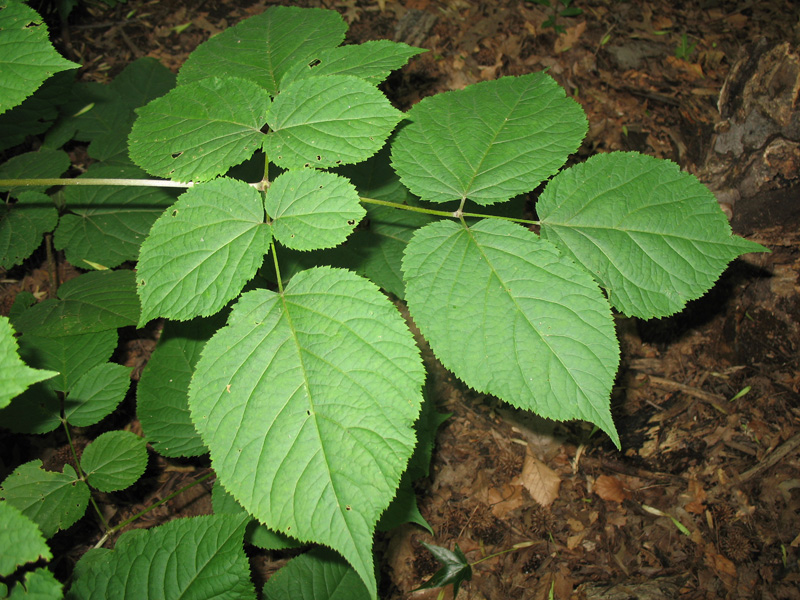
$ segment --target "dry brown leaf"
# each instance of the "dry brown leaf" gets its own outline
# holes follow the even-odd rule
[[[607,475],[600,475],[597,479],[593,488],[595,492],[601,499],[621,503],[630,496],[629,495],[623,483],[616,477]]]
[[[524,505],[526,501],[526,498],[522,491],[522,485],[517,485],[505,484],[500,489],[492,487],[487,490],[487,502],[491,507],[491,512],[496,518],[501,519],[505,518],[510,512]]]
[[[554,46],[554,50],[557,54],[574,47],[586,29],[586,23],[585,21],[571,27],[567,27],[565,33],[557,37]]]
[[[515,482],[524,486],[528,491],[533,499],[543,506],[548,507],[558,496],[560,484],[560,478],[557,473],[544,464],[531,454],[527,452],[524,462],[522,472]]]
[[[684,507],[687,512],[698,514],[703,514],[705,510],[706,493],[701,483],[696,480],[690,480],[689,485],[688,496],[693,499],[688,503]]]

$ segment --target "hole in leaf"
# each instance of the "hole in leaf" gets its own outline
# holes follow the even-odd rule
[[[144,287],[146,285],[146,281],[144,280],[140,280],[140,286]]]
[[[316,159],[318,160],[316,161],[321,161],[321,156],[319,155],[317,155]]]
[[[355,225],[355,220],[353,219],[351,219],[347,221],[348,225]]]
[[[314,59],[308,64],[309,68],[313,68],[321,64],[321,61],[318,59]]]
[[[311,166],[310,163],[305,163],[304,166],[305,168],[309,168]]]
[[[181,156],[183,152],[174,152],[176,153],[172,153],[171,156],[174,159],[176,159]]]
[[[350,505],[346,505],[345,508],[347,511],[351,511],[352,509]]]
[[[171,212],[173,213],[171,213],[173,217],[177,216],[178,212],[178,210],[176,209]]]

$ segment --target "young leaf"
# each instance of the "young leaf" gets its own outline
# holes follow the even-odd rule
[[[0,114],[20,103],[29,96],[48,78],[57,72],[80,67],[81,66],[63,58],[54,49],[48,38],[48,31],[41,18],[35,11],[24,4],[14,1],[0,0],[0,68],[0,86],[4,90],[0,100]]]
[[[0,500],[0,547],[4,548],[0,556],[0,577],[6,578],[20,566],[43,559],[48,560],[52,559],[52,554],[41,532],[34,521],[27,517],[17,508],[8,502]]]
[[[403,264],[406,281],[406,297],[412,317],[442,363],[466,383],[480,392],[492,394],[516,406],[555,420],[584,419],[597,424],[619,445],[619,439],[611,417],[609,397],[620,357],[610,307],[590,275],[570,261],[565,261],[556,248],[518,225],[486,219],[469,228],[444,220],[419,229],[408,245]]]
[[[18,193],[18,202],[12,205],[4,204],[0,207],[0,268],[9,269],[13,266],[20,264],[34,252],[42,243],[42,236],[46,233],[53,230],[58,222],[58,213],[53,201],[50,197],[40,192],[30,191]]]
[[[615,152],[595,156],[558,174],[546,187],[536,206],[542,225],[541,234],[586,268],[607,291],[611,304],[625,314],[646,318],[667,316],[683,309],[687,301],[700,297],[710,288],[730,261],[743,253],[767,251],[763,246],[731,235],[731,229],[712,193],[693,176],[683,172],[672,162],[634,153]]]
[[[288,247],[297,250],[310,250],[334,247],[345,240],[365,214],[354,186],[346,178],[330,173],[304,169],[296,171],[287,171],[278,176],[272,183],[266,195],[265,206],[268,216],[273,219],[272,230],[276,240]]]
[[[32,369],[20,360],[17,352],[18,346],[14,335],[14,331],[9,322],[8,318],[0,316],[0,408],[6,407],[12,399],[20,394],[33,384],[58,375],[55,371]]]
[[[579,104],[565,96],[564,90],[547,74],[538,73],[517,77],[508,77],[476,84],[462,90],[448,92],[423,99],[406,114],[410,122],[398,132],[392,147],[392,162],[403,183],[415,194],[428,201],[443,202],[467,198],[481,205],[494,204],[532,190],[546,178],[556,172],[579,146],[587,130],[587,121]]]
[[[86,553],[76,565],[74,584],[65,597],[69,600],[105,600],[111,598],[154,598],[192,600],[255,600],[256,596],[242,542],[247,517],[224,514],[177,519],[149,530],[137,529],[122,533],[113,550],[93,549]]]
[[[139,326],[158,316],[181,320],[214,314],[239,293],[246,282],[253,277],[268,250],[271,239],[271,229],[265,222],[263,203],[260,194],[247,184],[237,180],[222,178],[189,188],[155,223],[147,239],[142,245],[138,264],[137,289],[143,306]]]
[[[132,160],[150,174],[179,181],[201,181],[210,180],[250,157],[262,144],[265,135],[261,131],[271,101],[267,92],[249,80],[226,76],[219,78],[215,77],[180,86],[136,111],[138,115],[129,137],[129,153]]]
[[[331,75],[298,80],[281,91],[272,104],[267,119],[271,130],[263,145],[273,163],[288,169],[304,167],[328,168],[343,164],[355,163],[367,159],[379,150],[402,116],[401,112],[393,108],[385,96],[373,86],[360,78],[344,75]]]
[[[281,79],[282,88],[299,79],[317,76],[334,74],[355,76],[363,79],[374,85],[380,84],[392,71],[400,68],[407,63],[410,58],[427,50],[387,40],[375,40],[356,45],[350,45],[321,50],[303,61],[295,63]]]
[[[207,343],[190,386],[190,409],[196,426],[211,453],[212,463],[221,482],[246,510],[268,526],[304,541],[315,541],[333,547],[351,563],[375,598],[376,588],[371,547],[375,522],[391,500],[414,445],[413,424],[418,414],[424,374],[419,353],[412,336],[395,307],[372,284],[349,271],[317,267],[297,274],[280,295],[263,289],[245,293],[234,307],[228,324]]]
[[[119,430],[102,433],[85,448],[81,458],[81,467],[86,474],[88,483],[93,487],[102,492],[111,492],[125,489],[137,481],[145,471],[147,459],[146,441],[132,432]]]
[[[208,452],[192,423],[188,405],[188,390],[190,381],[202,349],[207,341],[224,323],[224,312],[209,318],[198,318],[185,322],[167,321],[164,326],[158,344],[142,373],[136,389],[137,397],[137,414],[145,434],[154,450],[163,456],[198,456]]]
[[[64,415],[67,421],[74,426],[83,427],[89,426],[97,423],[112,412],[124,398],[130,385],[131,369],[118,364],[110,363],[105,363],[96,366],[81,376],[71,388],[64,403]]]
[[[193,51],[180,69],[178,83],[182,85],[206,78],[215,73],[225,73],[230,76],[244,78],[253,81],[273,95],[277,93],[279,84],[286,71],[296,62],[302,61],[320,51],[338,46],[344,39],[347,26],[341,16],[335,11],[283,6],[273,6],[261,14],[245,20],[213,37]]]
[[[88,486],[78,479],[76,471],[68,464],[63,465],[63,474],[42,469],[42,461],[37,459],[20,465],[4,480],[0,489],[0,497],[18,509],[37,524],[45,537],[50,539],[59,529],[66,529],[76,522],[83,515],[88,504],[90,494]]]
[[[263,588],[263,594],[269,600],[368,600],[372,597],[356,572],[340,557],[326,548],[318,548],[292,559],[289,563],[272,575]]]
[[[421,542],[434,556],[443,566],[435,573],[431,579],[417,589],[418,590],[443,587],[450,584],[453,584],[453,598],[456,599],[461,584],[465,581],[470,581],[472,577],[472,569],[464,554],[456,543],[455,550],[451,551],[445,548]]]
[[[65,251],[66,258],[73,265],[86,269],[90,261],[110,269],[119,266],[122,262],[136,259],[142,242],[146,237],[152,225],[165,209],[175,202],[174,196],[160,188],[144,187],[93,186],[68,186],[64,192],[64,199],[71,213],[62,216],[53,240],[56,248]],[[145,173],[137,167],[100,166],[91,168],[81,177],[135,179],[145,177]]]

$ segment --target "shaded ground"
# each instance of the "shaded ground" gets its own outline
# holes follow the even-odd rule
[[[438,568],[418,541],[452,548],[456,542],[472,561],[524,541],[531,546],[480,564],[458,597],[470,599],[546,599],[552,587],[554,598],[737,598],[800,599],[800,334],[800,231],[792,213],[770,212],[771,222],[737,219],[737,205],[728,205],[736,230],[771,248],[772,253],[738,259],[708,296],[694,303],[681,315],[659,322],[617,321],[624,356],[612,402],[623,451],[583,424],[547,424],[466,389],[433,363],[437,404],[452,416],[441,429],[430,478],[418,484],[421,511],[437,535],[410,526],[382,539],[382,592],[385,598],[436,598],[436,591],[409,593]],[[798,43],[800,10],[790,2],[622,2],[611,0],[576,0],[584,15],[558,19],[566,31],[559,35],[543,25],[552,13],[538,4],[519,1],[414,0],[409,2],[309,1],[294,4],[335,8],[352,24],[348,40],[394,39],[431,49],[385,83],[386,93],[403,110],[425,96],[485,79],[546,69],[586,110],[591,127],[578,158],[602,151],[633,150],[671,159],[715,185],[707,167],[719,113],[716,100],[732,67],[760,38]],[[212,34],[266,8],[271,2],[176,1],[154,2],[133,0],[113,10],[82,9],[68,29],[72,58],[86,65],[85,78],[110,79],[132,60],[149,54],[177,70],[188,52]],[[116,523],[156,500],[206,472],[203,462],[156,459],[135,489],[103,499],[107,517]],[[208,489],[199,486],[136,524],[142,527],[209,510]],[[98,535],[93,523],[88,518],[55,538],[63,555],[56,568],[66,571]],[[141,368],[155,341],[136,336],[119,349],[124,362]],[[39,293],[49,288],[45,272],[31,270],[6,290],[3,304],[20,287]],[[251,556],[257,577],[267,578],[286,558],[270,553]],[[791,188],[797,173],[788,172],[773,187]],[[126,418],[130,429],[137,429],[132,406]],[[50,464],[65,461],[57,452]]]

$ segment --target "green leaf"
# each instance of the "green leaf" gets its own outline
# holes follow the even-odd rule
[[[34,384],[24,392],[13,399],[9,405],[0,410],[0,425],[14,433],[39,434],[49,433],[61,425],[60,414],[60,401],[54,390],[52,380]]]
[[[12,399],[20,394],[33,384],[58,375],[55,371],[32,369],[20,360],[18,353],[18,347],[14,332],[7,317],[0,316],[0,408],[6,407]]]
[[[54,574],[48,568],[38,568],[25,575],[23,581],[14,586],[8,600],[59,600],[63,598],[63,585],[56,579]]]
[[[244,182],[223,178],[189,188],[155,223],[147,240],[142,244],[138,266],[138,290],[143,308],[139,322],[140,327],[157,316],[180,320],[214,314],[239,293],[246,282],[254,276],[268,250],[271,239],[271,229],[265,224],[263,203],[259,193]]]
[[[335,74],[355,76],[365,80],[373,85],[377,85],[384,81],[392,71],[400,68],[407,63],[410,58],[427,50],[387,40],[375,40],[356,45],[350,45],[320,50],[305,59],[294,64],[281,80],[281,88],[297,80],[310,77]]]
[[[325,548],[318,548],[293,559],[269,578],[263,589],[263,594],[267,600],[368,600],[372,597],[356,572],[339,556]]]
[[[29,96],[48,78],[57,72],[81,67],[61,57],[55,50],[49,40],[47,27],[37,13],[26,5],[16,2],[0,1],[0,62],[0,86],[4,90],[0,100],[0,114],[20,103]]]
[[[87,372],[96,366],[107,362],[117,344],[117,334],[115,330],[78,335],[57,335],[50,337],[36,333],[25,334],[20,339],[20,353],[27,363],[40,368],[58,371],[58,375],[48,382],[57,390],[66,392]]]
[[[157,598],[164,600],[255,600],[256,596],[242,542],[246,521],[242,516],[224,514],[178,519],[148,530],[137,529],[122,534],[113,550],[89,550],[76,565],[74,584],[65,597],[70,600],[105,600],[111,598]]]
[[[444,220],[419,229],[407,248],[403,266],[406,277],[406,297],[412,317],[444,366],[477,391],[492,394],[515,406],[555,420],[582,419],[595,423],[619,445],[619,439],[610,414],[609,397],[620,357],[610,308],[594,280],[584,270],[562,256],[554,246],[514,223],[486,219],[469,228]]]
[[[245,533],[245,542],[266,550],[278,550],[302,547],[304,544],[289,536],[271,530],[252,517]],[[225,490],[217,479],[212,489],[212,506],[215,514],[225,513],[230,514],[248,514],[232,495]]]
[[[128,487],[137,481],[145,471],[147,459],[146,441],[132,432],[119,430],[102,433],[84,449],[81,459],[81,467],[86,474],[89,485],[103,492],[119,491]]]
[[[138,115],[129,137],[129,152],[132,160],[150,174],[180,181],[204,181],[225,173],[229,168],[244,161],[260,148],[265,136],[261,132],[270,103],[270,98],[267,92],[249,80],[226,76],[219,78],[215,77],[180,86],[136,111]]]
[[[547,186],[536,206],[542,225],[541,234],[586,268],[607,292],[612,305],[625,314],[646,318],[667,316],[683,309],[687,301],[700,297],[710,288],[731,260],[743,253],[766,251],[763,246],[731,235],[731,229],[712,193],[692,175],[681,172],[675,163],[639,154],[617,152],[595,156],[558,174]]]
[[[198,456],[208,452],[192,423],[188,405],[188,391],[191,378],[202,349],[207,341],[224,323],[226,314],[220,313],[207,319],[198,318],[185,322],[167,321],[155,349],[142,373],[136,389],[137,397],[137,414],[145,434],[154,450],[163,456],[173,457],[182,456]]]
[[[265,205],[267,213],[273,220],[272,229],[275,239],[287,247],[297,250],[309,250],[335,247],[345,240],[366,213],[359,203],[359,196],[354,186],[345,178],[331,173],[303,169],[284,172],[273,181],[266,195]]]
[[[97,423],[112,412],[124,399],[130,384],[131,368],[112,363],[104,363],[94,367],[79,378],[69,391],[64,404],[64,415],[67,421],[72,425],[80,427],[86,427]]]
[[[58,178],[70,167],[70,157],[63,151],[43,148],[38,151],[21,154],[15,156],[0,166],[0,179],[25,179]],[[44,193],[50,186],[0,186],[0,191],[9,193],[11,197],[17,198],[24,192],[39,192]]]
[[[457,598],[458,592],[461,584],[465,581],[470,581],[472,577],[472,569],[464,554],[456,543],[455,550],[451,551],[445,548],[421,542],[434,556],[443,566],[435,573],[431,579],[417,589],[418,590],[443,587],[453,583],[453,599]]]
[[[140,246],[155,221],[175,200],[174,196],[163,189],[151,187],[109,186],[68,186],[64,192],[64,199],[71,213],[62,216],[53,238],[56,249],[65,250],[66,259],[73,265],[84,268],[96,263],[110,269],[118,266],[125,261],[136,260]],[[145,173],[135,166],[92,166],[81,178],[105,178],[136,179],[145,178]]]
[[[0,556],[0,577],[7,577],[15,571],[17,567],[33,562],[52,559],[52,554],[36,523],[22,513],[19,508],[6,501],[0,501],[0,547],[4,548]]]
[[[360,78],[343,75],[329,75],[298,80],[282,90],[270,107],[267,120],[271,130],[263,144],[271,161],[284,168],[316,167],[325,168],[362,161],[377,153],[402,116],[401,112],[393,108],[385,96],[373,86]]]
[[[88,487],[84,482],[79,480],[75,471],[68,463],[63,466],[63,474],[42,469],[42,461],[37,459],[20,465],[4,480],[0,492],[0,496],[37,524],[45,537],[50,538],[59,530],[66,529],[82,517],[88,504],[90,495]]]
[[[496,203],[530,191],[560,168],[571,153],[577,150],[587,130],[587,121],[579,104],[565,96],[564,90],[548,75],[537,73],[479,83],[458,91],[447,92],[423,99],[408,112],[407,117],[411,122],[399,131],[393,144],[392,155],[393,165],[405,185],[424,200],[443,202],[467,198],[481,205]]]
[[[46,233],[53,230],[58,222],[58,214],[52,199],[43,193],[35,192],[22,192],[18,194],[18,201],[12,205],[3,205],[0,209],[0,262],[0,268],[7,269],[20,264],[32,254],[42,243],[42,236]]]
[[[139,304],[135,289],[134,273],[128,270],[89,272],[68,281],[60,287],[58,293],[60,300],[48,299],[30,308],[16,320],[15,325],[22,333],[50,337],[68,336],[113,330],[121,327],[135,325],[139,316]]]
[[[282,6],[273,6],[261,14],[247,19],[215,36],[193,51],[180,69],[178,83],[182,85],[204,79],[215,73],[225,73],[230,76],[244,78],[253,81],[273,95],[277,93],[279,82],[288,69],[296,62],[302,61],[320,51],[338,46],[344,39],[347,26],[341,16],[335,11]]]
[[[243,295],[233,309],[228,324],[206,344],[190,387],[190,408],[196,426],[211,453],[212,463],[220,481],[245,509],[269,527],[305,541],[317,541],[338,550],[361,576],[374,598],[376,591],[371,547],[375,521],[390,502],[414,445],[413,424],[419,411],[420,391],[424,375],[417,347],[400,314],[373,284],[347,270],[316,268],[297,274],[281,294],[259,289]]]

